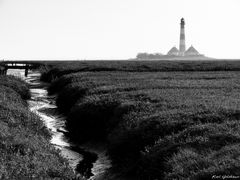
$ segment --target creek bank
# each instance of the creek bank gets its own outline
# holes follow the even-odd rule
[[[73,170],[69,166],[66,160],[60,156],[59,151],[55,149],[49,141],[51,137],[49,132],[44,125],[40,118],[30,111],[27,101],[31,98],[31,96],[28,84],[18,77],[2,75],[4,76],[0,76],[0,91],[1,89],[0,98],[0,141],[0,179],[52,179],[56,178],[63,179],[71,179],[75,177]]]
[[[40,74],[35,72],[30,72],[26,80],[30,84],[30,88],[32,95],[32,100],[28,101],[31,109],[34,112],[39,116],[40,116],[47,128],[51,130],[52,137],[51,142],[53,144],[61,151],[62,156],[66,158],[69,162],[70,166],[74,169],[77,174],[86,178],[96,179],[96,178],[105,173],[105,171],[112,165],[106,154],[104,149],[99,147],[94,148],[90,144],[81,145],[71,140],[68,135],[72,133],[65,128],[65,116],[59,113],[57,108],[55,104],[55,96],[48,96],[47,89],[48,84],[40,81]]]

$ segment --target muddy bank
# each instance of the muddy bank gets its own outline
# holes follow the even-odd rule
[[[62,156],[67,159],[70,165],[78,176],[92,179],[96,179],[104,174],[111,165],[110,161],[106,155],[105,149],[101,147],[101,145],[94,146],[90,144],[80,145],[78,143],[74,142],[69,138],[68,134],[72,134],[65,128],[65,117],[59,113],[55,104],[55,96],[48,96],[46,88],[49,85],[40,81],[40,73],[36,72],[30,72],[28,77],[24,78],[26,82],[30,85],[30,90],[33,97],[28,101],[30,110],[39,116],[46,126],[51,132],[52,137],[51,142],[54,146],[60,150]],[[22,72],[17,72],[18,77]]]

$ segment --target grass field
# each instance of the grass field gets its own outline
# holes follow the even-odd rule
[[[163,71],[167,72],[172,71],[240,71],[240,61],[232,60],[210,61],[201,61],[196,60],[192,61],[186,61],[182,60],[176,61],[147,61],[63,61],[65,62],[57,61],[43,61],[39,63],[45,64],[45,69],[41,72],[45,72],[42,75],[42,80],[49,81],[56,78],[69,73],[90,71],[94,72],[105,71],[122,71],[127,72],[125,71],[140,72],[154,72]]]
[[[49,88],[49,94],[57,94],[57,104],[60,110],[67,115],[67,126],[74,138],[81,142],[92,141],[104,141],[108,143],[108,152],[113,162],[112,171],[124,177],[141,179],[212,179],[212,175],[240,175],[240,87],[240,61],[226,61],[215,62],[211,61],[195,62],[166,62],[158,61],[154,62],[90,62],[62,63],[47,65],[42,69],[42,79],[52,82]]]
[[[70,179],[74,177],[74,173],[69,167],[65,159],[60,156],[58,151],[50,144],[50,133],[45,127],[40,119],[28,109],[27,101],[31,96],[28,85],[24,81],[12,76],[0,76],[0,153],[0,179],[52,179],[57,178]]]

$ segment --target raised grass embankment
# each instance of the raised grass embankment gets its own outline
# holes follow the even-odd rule
[[[48,179],[57,178],[70,179],[74,177],[74,173],[69,167],[65,159],[60,156],[58,151],[49,143],[51,135],[43,124],[39,117],[31,112],[28,108],[27,100],[31,98],[31,96],[28,85],[21,79],[11,76],[0,76],[0,142],[0,179],[39,179],[43,178]]]
[[[72,137],[81,142],[94,141],[104,141],[108,143],[108,152],[113,161],[113,167],[111,171],[119,173],[119,176],[141,179],[212,179],[212,175],[240,175],[240,120],[240,72],[236,71],[237,67],[231,71],[217,71],[216,67],[224,69],[224,62],[217,62],[211,66],[212,70],[190,71],[185,70],[164,72],[147,70],[138,72],[138,68],[133,65],[126,70],[120,70],[127,62],[119,63],[115,70],[106,71],[106,67],[101,71],[97,64],[85,62],[85,70],[76,62],[75,66],[63,64],[53,65],[43,73],[42,79],[53,80],[49,88],[49,94],[57,94],[57,104],[60,110],[67,115],[67,127],[70,131]],[[151,62],[151,66],[155,68],[162,64],[159,62]],[[194,64],[189,63],[194,70]],[[203,62],[207,64],[213,62]],[[199,66],[204,67],[201,63]]]

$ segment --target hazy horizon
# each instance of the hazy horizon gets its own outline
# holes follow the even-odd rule
[[[238,47],[240,40],[240,27],[238,18],[240,14],[238,10],[240,6],[240,1],[236,0],[157,0],[103,0],[99,1],[95,0],[21,0],[0,0],[0,59],[29,60],[66,60],[125,59],[135,58],[137,54],[142,52],[153,53],[161,53],[165,54],[175,45],[178,49],[180,28],[180,19],[184,16],[186,23],[186,42],[187,48],[193,45],[200,53],[210,57],[224,59],[240,59],[240,52]]]

